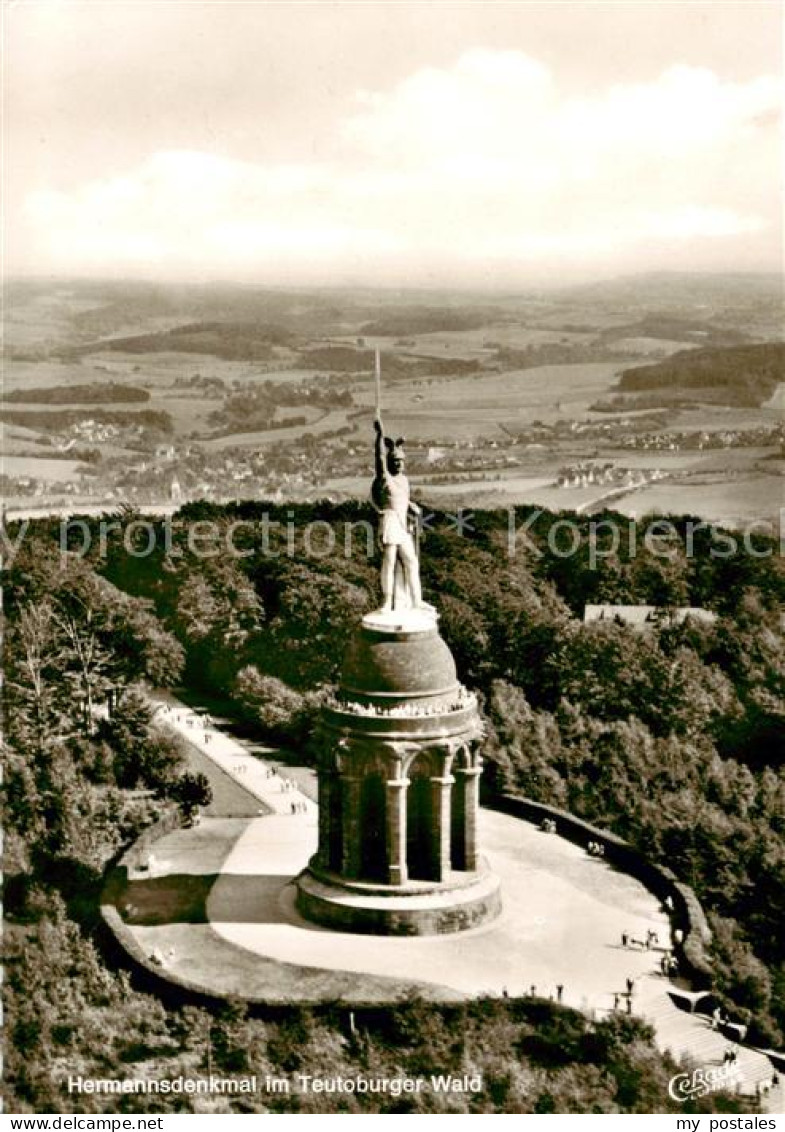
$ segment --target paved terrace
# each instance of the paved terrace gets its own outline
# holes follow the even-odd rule
[[[670,945],[670,922],[657,900],[641,883],[567,841],[506,814],[482,809],[479,826],[482,851],[502,880],[503,912],[498,920],[468,932],[438,937],[386,938],[335,932],[304,921],[294,907],[293,879],[317,847],[317,814],[314,773],[280,766],[276,749],[239,742],[172,697],[158,696],[159,718],[173,727],[258,803],[262,816],[228,819],[205,816],[194,829],[178,830],[155,843],[149,868],[130,877],[123,917],[141,946],[170,974],[215,991],[273,1001],[389,1001],[414,989],[436,1000],[458,1000],[467,996],[537,994],[601,1016],[615,1009],[640,1015],[653,1023],[658,1045],[701,1066],[720,1064],[729,1042],[702,1017],[677,1009],[669,993],[670,981],[660,971],[661,956]],[[766,1056],[742,1047],[738,1054],[740,1085],[745,1092],[771,1080],[773,1070]],[[771,1112],[782,1109],[782,1085],[764,1101]],[[622,947],[622,933],[643,942],[651,930],[658,942]],[[626,993],[628,978],[634,983],[632,996]]]

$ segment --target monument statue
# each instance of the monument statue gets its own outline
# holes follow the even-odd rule
[[[375,477],[371,487],[371,501],[379,516],[379,539],[382,550],[381,585],[383,601],[377,616],[408,609],[432,612],[434,608],[422,600],[418,552],[418,532],[420,508],[411,498],[409,480],[405,473],[404,438],[394,439],[385,436],[381,413],[380,378],[380,355],[376,351],[376,382],[377,400],[374,426],[376,434],[375,447]]]
[[[319,828],[318,850],[296,881],[296,907],[304,917],[337,930],[386,935],[424,935],[466,930],[494,918],[501,909],[500,883],[480,853],[478,841],[479,788],[482,730],[476,699],[459,681],[454,658],[439,633],[437,611],[422,600],[416,538],[419,509],[411,500],[401,439],[386,438],[381,418],[379,354],[376,360],[375,476],[370,494],[379,517],[383,606],[361,618],[347,646],[335,700],[324,706],[318,730]]]
[[[379,612],[383,613],[404,608],[421,608],[422,601],[416,541],[416,528],[420,509],[410,498],[409,480],[405,473],[404,439],[400,438],[394,441],[385,436],[381,416],[378,412],[374,424],[376,432],[375,457],[375,477],[371,490],[371,500],[379,516],[379,538],[382,549],[381,582],[383,602]]]

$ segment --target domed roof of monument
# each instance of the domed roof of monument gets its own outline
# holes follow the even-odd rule
[[[363,625],[354,635],[345,654],[341,683],[342,692],[368,697],[390,697],[401,698],[434,696],[455,690],[458,683],[455,662],[449,649],[435,627],[425,631],[417,632],[373,629]]]

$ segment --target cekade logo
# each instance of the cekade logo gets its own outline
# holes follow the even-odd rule
[[[740,1071],[738,1065],[728,1064],[720,1067],[709,1066],[678,1074],[671,1079],[668,1086],[669,1095],[676,1101],[682,1103],[690,1099],[698,1098],[727,1087],[733,1088],[740,1081]]]

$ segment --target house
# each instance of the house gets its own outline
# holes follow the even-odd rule
[[[649,605],[586,604],[584,612],[584,623],[607,622],[624,624],[638,631],[645,631],[659,625],[668,626],[681,624],[688,618],[704,624],[713,624],[717,619],[717,613],[698,607],[661,607]]]

